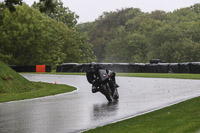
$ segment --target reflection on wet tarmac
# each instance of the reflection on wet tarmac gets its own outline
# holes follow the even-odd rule
[[[109,117],[116,116],[118,108],[118,100],[115,101],[101,104],[94,104],[93,107],[93,115],[92,119],[95,121],[101,119],[103,119]]]

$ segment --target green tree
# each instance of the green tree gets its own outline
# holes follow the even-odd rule
[[[50,14],[55,12],[55,7],[56,9],[57,4],[55,0],[40,0],[37,4],[35,1],[33,6],[35,6],[39,8],[40,12],[47,14]]]
[[[141,13],[137,15],[133,18],[128,20],[125,25],[127,31],[132,32],[138,31],[140,27],[141,23],[147,19],[148,19],[148,15],[144,13]]]
[[[105,61],[108,62],[146,62],[150,59],[155,58],[159,58],[165,60],[169,62],[194,61],[199,61],[198,56],[200,37],[200,13],[199,15],[200,8],[200,4],[196,4],[189,7],[179,9],[172,12],[166,12],[158,10],[154,11],[150,13],[146,13],[142,12],[138,9],[131,8],[127,9],[118,10],[115,12],[104,12],[95,22],[86,23],[78,25],[79,30],[83,33],[86,31],[89,37],[89,42],[94,46],[93,49],[95,55],[96,55],[99,62]]]
[[[70,27],[75,27],[75,26],[77,23],[78,15],[77,15],[73,12],[71,10],[70,11],[68,7],[64,7],[62,1],[60,0],[40,0],[40,2],[36,3],[35,1],[34,4],[31,6],[33,7],[40,10],[43,14],[44,13],[48,16],[58,21],[58,22],[62,22]]]
[[[105,61],[108,62],[128,62],[130,58],[129,58],[126,49],[127,51],[127,46],[128,42],[127,38],[128,34],[123,26],[122,26],[118,28],[116,33],[118,37],[115,38],[111,40],[107,46],[106,45],[105,52]]]
[[[163,21],[167,19],[167,15],[165,11],[157,10],[155,11],[154,11],[150,13],[150,17],[155,20],[158,20]]]
[[[22,0],[5,0],[5,4],[7,8],[8,7],[11,12],[13,12],[17,9],[15,9],[15,5],[22,5]]]
[[[200,55],[198,54],[200,49],[200,43],[196,43],[189,39],[185,38],[178,41],[172,42],[165,42],[160,48],[160,58],[161,58],[168,62],[199,62],[200,60]]]
[[[2,2],[0,2],[0,26],[3,25],[3,21],[4,15],[5,4]]]
[[[65,61],[76,62],[81,62],[82,60],[86,62],[89,57],[83,54],[86,47],[89,53],[92,45],[87,44],[87,39],[80,35],[75,28],[70,28],[62,22],[58,22],[55,20],[42,14],[37,10],[29,7],[24,4],[21,6],[16,6],[16,11],[12,13],[7,9],[3,10],[5,15],[3,19],[3,25],[0,26],[0,51],[1,53],[0,58],[7,57],[11,59],[6,61],[10,64],[23,65],[48,64],[54,66]]]
[[[106,57],[105,61],[112,62],[146,62],[146,58],[148,50],[148,46],[146,38],[144,35],[137,33],[133,33],[131,34],[127,32],[126,31],[124,27],[120,27],[118,31],[118,37],[112,40],[106,48]]]

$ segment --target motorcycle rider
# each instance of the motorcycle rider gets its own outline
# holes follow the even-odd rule
[[[90,68],[86,75],[88,82],[92,84],[92,92],[95,93],[99,91],[100,76],[99,69],[105,69],[107,74],[109,75],[107,76],[110,76],[112,80],[109,80],[109,85],[114,88],[120,87],[116,84],[115,78],[115,74],[114,72],[100,66],[100,65],[93,62],[90,64]]]

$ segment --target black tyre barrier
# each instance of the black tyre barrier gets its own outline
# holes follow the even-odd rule
[[[129,66],[129,70],[134,73],[140,72],[139,71],[139,64],[130,63]]]
[[[99,63],[99,65],[115,72],[122,73],[200,73],[200,62],[192,62],[188,63],[152,63],[154,64],[146,63],[148,64],[142,63]],[[63,63],[63,64],[56,67],[56,72],[87,72],[89,69],[91,64],[87,63],[80,64],[76,63]]]
[[[111,66],[111,70],[117,72],[122,72],[120,73],[125,72],[125,73],[129,72],[129,65],[130,67],[129,63],[113,63],[112,68]],[[105,65],[105,67],[106,67],[106,66]],[[109,69],[109,68],[108,67],[108,69]]]
[[[99,63],[99,65],[103,67],[111,70],[115,72],[122,73],[200,73],[200,62],[190,62],[186,63],[162,63],[152,64],[146,63],[148,64],[142,63]],[[61,65],[56,66],[56,72],[86,72],[89,70],[90,66],[90,64],[88,63],[84,63],[80,64],[76,63],[64,63]],[[18,72],[36,72],[36,66],[21,66],[11,65],[10,67],[13,69]],[[51,66],[46,65],[46,72],[51,72]]]
[[[45,70],[46,68],[46,72],[51,72],[51,66],[47,66],[46,64],[45,68],[46,66]]]
[[[83,66],[81,68],[81,72],[87,72],[89,69],[90,68],[90,64],[89,63],[85,63],[80,65]]]
[[[157,64],[147,64],[145,65],[146,69],[146,71],[144,72],[149,73],[168,73],[169,68],[169,64],[165,63],[161,63],[163,64],[159,63]]]
[[[157,73],[169,73],[169,63],[160,63],[158,64],[159,68],[159,72]]]
[[[62,67],[63,66],[60,65],[56,66],[56,72],[63,72],[61,71]]]
[[[169,63],[169,66],[168,73],[180,73],[179,70],[179,63]]]
[[[63,63],[61,66],[61,72],[75,72],[74,68],[79,64],[77,63]]]
[[[190,73],[200,73],[200,62],[194,62],[189,64],[190,66]]]
[[[190,73],[190,63],[180,63],[179,66],[179,73]]]
[[[147,72],[147,68],[146,64],[145,64],[142,63],[138,65],[138,71],[135,72],[139,73],[146,73]]]
[[[17,72],[36,72],[36,66],[17,66],[14,65],[10,66],[10,67]]]
[[[110,70],[114,69],[113,68],[113,63],[97,63],[102,67],[104,67]]]
[[[87,72],[89,70],[90,66],[90,64],[88,63],[79,64],[77,63],[64,63],[61,65],[56,66],[56,72]]]
[[[74,70],[74,72],[87,72],[89,70],[90,66],[90,64],[79,64],[73,68]]]
[[[30,66],[23,66],[13,65],[8,66],[17,72],[36,72],[36,65]],[[51,66],[46,65],[45,68],[46,72],[51,72]]]

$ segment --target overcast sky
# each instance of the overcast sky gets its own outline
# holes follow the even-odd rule
[[[200,3],[200,0],[62,0],[62,3],[63,1],[65,7],[69,7],[70,10],[74,12],[79,16],[79,20],[78,21],[79,23],[84,22],[93,21],[99,17],[103,12],[115,11],[118,9],[126,8],[128,7],[139,8],[144,12],[149,12],[157,10],[172,11],[176,9],[187,7],[188,7],[195,4],[196,3]],[[40,1],[38,0],[24,0],[22,1],[28,4],[28,5],[32,5],[34,1]],[[0,0],[0,1],[4,1],[2,0]]]

